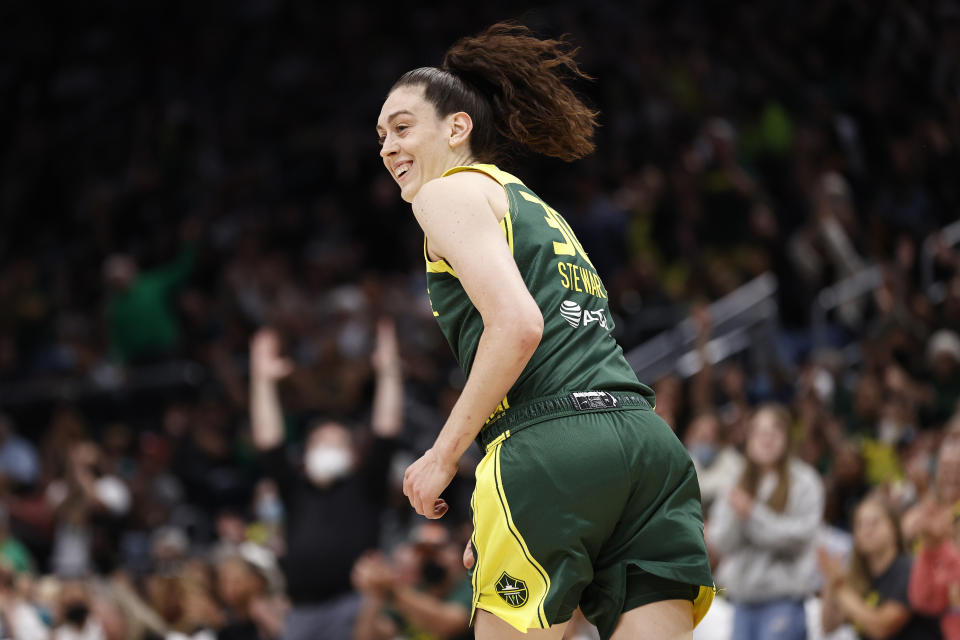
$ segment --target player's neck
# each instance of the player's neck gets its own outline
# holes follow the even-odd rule
[[[456,167],[465,166],[469,166],[477,163],[477,161],[468,150],[454,150],[447,162],[447,166],[444,172],[445,172]]]

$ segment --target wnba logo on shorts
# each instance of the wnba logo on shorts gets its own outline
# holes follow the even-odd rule
[[[526,584],[523,580],[516,579],[505,572],[503,572],[496,585],[496,593],[510,606],[516,608],[522,607],[528,601],[528,592]]]

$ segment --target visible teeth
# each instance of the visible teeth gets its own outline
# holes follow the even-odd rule
[[[408,165],[398,169],[396,173],[397,177],[400,177],[406,173],[409,169],[409,165]]]

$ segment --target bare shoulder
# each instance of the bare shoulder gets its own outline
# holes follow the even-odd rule
[[[447,216],[454,209],[473,212],[491,212],[498,221],[506,214],[508,205],[507,198],[503,188],[499,183],[485,174],[475,171],[462,171],[451,175],[435,179],[423,185],[412,203],[415,215],[419,218],[423,215],[429,216],[433,211],[445,211]]]

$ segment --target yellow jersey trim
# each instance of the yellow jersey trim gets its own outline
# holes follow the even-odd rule
[[[494,165],[486,164],[474,164],[454,167],[443,173],[441,177],[446,177],[453,174],[466,171],[472,171],[485,174],[495,180],[502,186],[509,184],[516,184],[523,185],[522,181],[510,174],[501,170]],[[510,200],[507,213],[499,223],[506,239],[512,255],[514,254],[514,241],[511,211],[513,203],[511,198]],[[426,247],[426,237],[424,243],[424,253],[427,264],[427,271],[431,273],[439,273],[446,272],[457,277],[452,268],[444,261],[430,262]]]
[[[427,249],[427,239],[425,235],[424,240],[424,257],[426,265],[426,271],[429,273],[447,273],[458,279],[459,277],[449,263],[442,259],[437,261],[430,261]]]
[[[474,171],[484,173],[488,175],[502,185],[513,184],[518,184],[523,185],[523,182],[515,176],[501,170],[493,164],[479,164],[457,166],[452,168],[443,173],[441,177],[445,177],[457,173],[465,171]]]
[[[509,210],[500,222],[501,229],[502,229],[507,240],[511,255],[514,255],[514,246],[513,229],[511,217]]]

